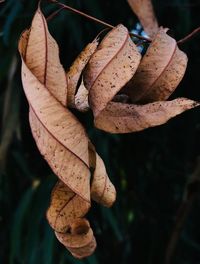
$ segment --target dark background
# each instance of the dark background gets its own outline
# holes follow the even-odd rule
[[[109,174],[117,189],[117,200],[112,209],[106,209],[99,205],[94,203],[88,216],[97,238],[98,246],[94,255],[86,260],[80,261],[73,259],[64,247],[58,243],[45,218],[45,213],[49,203],[51,189],[57,179],[39,153],[32,138],[28,122],[28,106],[22,88],[20,76],[20,59],[17,50],[17,44],[21,31],[29,26],[37,5],[37,1],[31,0],[6,0],[0,6],[0,141],[0,263],[19,264],[69,264],[73,263],[102,264],[112,263],[121,264],[164,264],[167,246],[175,224],[177,212],[182,204],[185,214],[185,219],[182,231],[177,242],[171,263],[180,264],[200,264],[200,200],[198,182],[188,185],[193,173],[198,165],[198,158],[200,154],[200,116],[199,109],[192,110],[179,116],[162,126],[146,130],[142,132],[125,135],[111,135],[92,128],[92,113],[80,115],[80,120],[83,121],[94,144],[104,160]],[[62,63],[67,68],[87,43],[92,40],[103,27],[91,21],[67,11],[63,11],[49,23],[50,31],[60,45]],[[170,28],[173,36],[178,40],[200,25],[200,0],[159,0],[154,2],[155,8],[160,24]],[[132,30],[137,21],[125,0],[70,0],[63,2],[114,25],[122,23]],[[183,96],[200,101],[200,35],[180,47],[188,54],[189,63],[186,75],[172,98]],[[43,8],[47,16],[58,8],[52,4],[44,3]],[[183,198],[187,198],[185,193],[190,186],[190,194],[189,199],[184,210]]]

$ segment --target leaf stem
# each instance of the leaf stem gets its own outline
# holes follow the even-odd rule
[[[86,17],[86,18],[96,22],[105,26],[112,29],[114,28],[114,26],[101,20],[87,14],[81,11],[64,4],[59,2],[60,1],[54,0],[49,0],[50,2],[55,3],[61,7],[62,9],[66,9],[82,16]],[[130,33],[130,36],[136,37],[136,38],[150,42],[151,42],[151,39],[138,35],[139,34]],[[56,14],[52,14],[51,17],[52,17]],[[60,8],[59,12],[61,10]],[[50,19],[49,17],[48,20]]]
[[[181,39],[177,42],[178,44],[182,44],[188,41],[193,38],[193,37],[199,33],[200,33],[200,27],[199,27],[194,30],[189,34],[182,39]]]

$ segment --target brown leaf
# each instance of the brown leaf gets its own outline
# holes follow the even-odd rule
[[[89,110],[88,93],[89,95],[89,93],[85,86],[83,82],[83,80],[82,80],[81,84],[78,89],[77,94],[76,92],[75,98],[74,105],[75,103],[75,108],[81,112],[85,112]]]
[[[170,101],[160,101],[143,105],[127,104],[117,103],[113,102],[109,103],[107,107],[98,117],[95,121],[95,126],[98,128],[111,133],[127,133],[140,131],[150,127],[157,126],[166,123],[168,120],[185,111],[200,105],[200,104],[192,100],[184,98],[180,98]]]
[[[154,13],[154,11],[151,0],[127,0],[130,6],[133,11],[137,16],[145,31],[149,36],[150,37],[154,37],[158,30],[158,23]]]
[[[92,230],[89,226],[89,225],[90,224],[83,219],[81,220],[83,229],[84,231],[88,229],[87,233],[83,232],[81,235],[79,231],[77,235],[76,232],[66,233],[65,234],[61,233],[55,232],[57,239],[71,252],[73,256],[80,259],[90,256],[94,251],[96,247],[96,241],[93,234]],[[79,221],[78,225],[79,227],[81,223]],[[84,224],[85,226],[85,228],[83,228]],[[77,228],[76,226],[76,230],[78,230]]]
[[[151,102],[161,100],[166,100],[171,95],[178,85],[184,76],[187,65],[187,58],[186,54],[180,51],[175,40],[165,33],[167,30],[161,28],[155,37],[143,58],[134,76],[127,86],[128,93],[130,96],[133,102]]]
[[[83,127],[80,123],[70,111],[64,107],[66,99],[67,89],[65,73],[59,61],[58,50],[57,44],[49,34],[46,23],[40,9],[38,9],[32,23],[30,30],[25,31],[22,35],[19,42],[19,49],[22,60],[22,81],[25,93],[29,103],[30,109],[30,124],[33,136],[40,151],[54,172],[61,180],[55,187],[52,193],[51,204],[46,215],[50,224],[56,231],[57,236],[72,253],[76,257],[81,258],[92,254],[96,246],[96,242],[88,222],[82,218],[87,212],[90,207],[90,174],[89,161],[88,138]],[[85,92],[82,86],[80,90],[76,95],[75,99],[78,100],[82,99],[82,104],[78,108],[85,108],[85,102],[82,98]],[[93,169],[100,171],[102,166],[105,171],[103,162]]]
[[[54,188],[52,192],[51,198],[51,202],[49,208],[47,212],[47,218],[49,222],[49,223],[54,230],[61,233],[64,233],[68,232],[71,227],[74,223],[74,221],[78,218],[82,218],[88,211],[90,207],[90,203],[85,202],[82,198],[68,188],[63,182],[59,181]]]
[[[84,74],[84,80],[86,87],[89,91],[89,102],[95,117],[99,114],[113,98],[122,87],[131,79],[135,72],[137,68],[140,61],[141,56],[137,49],[137,48],[130,38],[128,30],[122,25],[118,25],[106,35],[89,61]]]
[[[37,78],[52,94],[59,101],[64,105],[66,105],[67,97],[67,86],[66,79],[63,67],[60,63],[59,56],[59,51],[58,46],[56,42],[49,33],[46,21],[40,9],[38,9],[33,19],[30,31],[31,32],[27,31],[23,34],[24,42],[20,44],[20,49],[22,53],[27,66],[33,75],[37,76]]]
[[[58,89],[54,91],[54,95],[58,99],[61,93],[56,91],[61,91],[66,85],[65,73],[59,62],[58,52],[52,51],[54,58],[51,54],[48,58],[48,64],[41,61],[47,59],[46,53],[53,48],[57,51],[57,45],[52,46],[52,42],[47,42],[47,46],[43,47],[43,33],[39,34],[35,34],[40,28],[47,24],[43,22],[42,13],[38,10],[33,20],[29,36],[27,30],[22,36],[20,40],[19,47],[22,57],[22,79],[24,90],[30,106],[30,123],[33,135],[37,145],[41,153],[47,161],[54,172],[67,186],[87,201],[90,201],[90,195],[89,184],[90,178],[88,148],[88,139],[82,126],[74,116],[51,95],[53,85]],[[47,65],[48,69],[39,71],[40,65]],[[47,35],[45,39],[52,39],[46,29],[45,31]],[[29,65],[26,64],[26,59],[28,59]],[[37,38],[33,40],[32,34]],[[30,52],[38,50],[38,53]],[[34,70],[32,73],[29,67]],[[43,48],[43,54],[40,52]],[[34,67],[30,64],[33,63]]]
[[[107,207],[111,207],[115,201],[116,199],[116,191],[107,174],[103,161],[96,152],[94,146],[90,143],[89,145],[90,167],[94,169],[93,177],[91,187],[91,198],[95,201]]]
[[[83,70],[88,62],[90,58],[95,51],[98,45],[98,39],[96,38],[93,42],[89,43],[85,48],[79,55],[73,63],[68,72],[67,73],[68,94],[68,106],[76,108],[77,105],[79,106],[79,104],[77,104],[76,106],[76,100],[75,95],[78,94],[79,91],[77,86]]]

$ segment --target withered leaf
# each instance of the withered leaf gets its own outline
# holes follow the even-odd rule
[[[22,81],[25,93],[29,103],[30,109],[29,119],[33,136],[40,151],[54,172],[61,180],[55,187],[52,193],[52,197],[51,204],[48,210],[47,215],[50,225],[54,228],[59,239],[63,240],[64,244],[71,252],[75,257],[82,258],[91,254],[96,246],[96,242],[88,222],[83,218],[90,207],[90,178],[88,138],[83,127],[71,112],[66,108],[67,80],[65,77],[65,73],[59,61],[58,46],[49,33],[45,20],[39,8],[33,19],[31,28],[23,33],[19,42],[19,49],[22,60]],[[94,184],[98,190],[96,192],[102,194],[108,204],[113,203],[115,196],[108,194],[108,187],[114,194],[115,190],[114,187],[106,184],[106,191],[102,191],[97,185],[105,182],[98,180]],[[83,99],[85,91],[83,86],[75,96],[75,100],[82,100],[81,104],[78,108],[85,108],[86,105]],[[94,165],[94,170],[100,179],[101,170],[105,175],[105,169],[102,159],[100,163]],[[83,68],[84,60],[80,58],[79,66]],[[93,155],[97,155],[95,151]],[[88,98],[86,93],[85,98]]]
[[[88,211],[90,207],[90,203],[86,202],[79,196],[67,187],[63,182],[59,181],[55,186],[53,190],[52,189],[51,202],[49,208],[47,212],[47,218],[49,222],[49,223],[54,230],[58,232],[64,233],[68,232],[70,228],[73,224],[76,219],[78,218],[82,218]]]
[[[85,224],[85,228],[82,227],[84,231],[88,229],[87,233],[83,232],[81,235],[79,231],[77,235],[76,232],[68,233],[62,234],[64,233],[55,232],[57,239],[71,252],[74,257],[81,259],[85,257],[90,256],[94,251],[96,247],[96,241],[94,237],[93,232],[89,225],[90,224],[83,219],[80,221],[84,221],[83,224],[84,226]],[[80,226],[80,222],[79,221],[78,226]]]
[[[105,166],[102,160],[98,154],[96,152],[94,147],[90,142],[89,146],[90,166],[90,167],[94,169],[93,177],[91,187],[91,198],[95,201],[107,207],[108,207],[112,206],[115,201],[116,197],[116,191],[107,174]]]
[[[137,49],[137,48],[130,38],[128,30],[122,25],[118,25],[106,35],[89,61],[84,74],[84,82],[86,87],[89,91],[89,103],[93,111],[95,117],[99,115],[99,114],[113,98],[122,87],[131,79],[135,72],[137,68],[141,58],[141,56]]]
[[[166,29],[161,28],[150,45],[139,66],[136,73],[127,86],[128,94],[130,95],[132,102],[151,102],[159,100],[166,100],[173,92],[177,87],[180,82],[184,76],[187,65],[187,58],[186,54],[179,49],[175,40],[166,34]]]
[[[158,30],[158,23],[154,13],[154,11],[151,0],[127,0],[130,6],[133,11],[137,16],[145,31],[149,36],[149,37],[153,37],[156,33]]]
[[[96,127],[102,130],[112,133],[127,133],[140,131],[150,127],[157,126],[166,123],[170,119],[175,116],[181,113],[194,107],[199,106],[199,103],[193,101],[185,98],[180,98],[170,101],[159,101],[143,105],[127,104],[120,103],[110,102],[105,110],[98,117],[95,121]]]
[[[22,43],[19,44],[24,47],[20,49],[22,53],[27,66],[33,75],[37,76],[37,78],[52,94],[59,101],[64,105],[66,105],[67,97],[67,85],[63,67],[60,63],[59,56],[59,51],[58,46],[56,42],[49,33],[46,21],[40,9],[38,9],[34,16],[30,30],[25,32],[23,37],[28,39]]]
[[[78,108],[78,110],[82,110],[82,106],[80,109],[79,105],[80,106],[75,96],[77,93],[77,97],[79,93],[80,95],[79,87],[77,87],[77,86],[83,70],[88,62],[90,58],[95,51],[98,45],[98,39],[96,38],[93,42],[89,43],[85,48],[78,56],[71,66],[68,72],[67,72],[68,96],[68,106],[71,107]],[[80,89],[83,88],[83,83],[81,87],[80,85]],[[83,93],[86,94],[86,91]],[[85,97],[86,101],[88,100]]]

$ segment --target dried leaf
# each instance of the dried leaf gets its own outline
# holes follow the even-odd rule
[[[51,202],[49,208],[47,212],[47,218],[52,228],[58,232],[63,233],[64,233],[68,232],[70,228],[73,224],[76,219],[78,218],[82,218],[88,211],[90,207],[90,203],[85,202],[82,198],[68,188],[63,182],[59,181],[54,188],[52,192],[51,198]]]
[[[82,126],[75,117],[56,100],[48,90],[52,91],[53,86],[57,87],[53,94],[58,98],[60,97],[60,92],[66,85],[65,73],[61,65],[59,66],[59,61],[58,52],[52,51],[55,57],[49,56],[48,59],[48,70],[42,71],[44,76],[42,76],[42,72],[35,69],[40,68],[39,64],[46,65],[40,58],[47,59],[44,55],[52,48],[51,42],[47,42],[46,49],[43,49],[43,54],[40,52],[36,53],[32,53],[28,50],[40,50],[37,45],[40,47],[41,42],[44,41],[42,35],[37,35],[37,42],[33,41],[32,33],[38,32],[38,27],[40,28],[44,26],[41,10],[38,10],[33,20],[29,36],[27,31],[22,36],[19,46],[20,51],[23,56],[22,61],[22,79],[24,90],[30,106],[30,123],[33,135],[40,151],[56,175],[72,190],[87,201],[90,201],[90,195],[89,184],[90,178],[88,148],[88,139]],[[47,39],[52,39],[46,28]],[[60,72],[58,73],[53,72],[57,68]],[[28,67],[34,70],[34,75]],[[29,65],[26,64],[26,59],[28,59]],[[52,46],[57,50],[57,45]],[[34,67],[30,64],[33,63]]]
[[[84,82],[86,87],[89,91],[89,102],[94,114],[94,116],[98,116],[99,114],[113,98],[122,87],[131,79],[135,72],[137,68],[140,61],[141,56],[137,49],[137,48],[130,38],[128,30],[122,25],[118,25],[106,35],[91,58],[85,71],[84,76]]]
[[[77,105],[79,108],[79,104],[76,104],[76,100],[75,95],[76,94],[80,93],[77,86],[83,70],[88,62],[90,58],[95,51],[98,45],[98,39],[96,38],[93,42],[89,43],[85,48],[79,55],[74,62],[67,73],[68,94],[68,106],[76,108]],[[82,90],[81,88],[83,87],[80,87],[81,91]]]
[[[107,107],[98,117],[95,121],[95,126],[98,128],[111,133],[127,133],[140,131],[150,127],[157,126],[166,123],[170,119],[183,112],[192,108],[199,106],[200,104],[192,100],[184,98],[180,98],[170,101],[159,101],[143,105],[127,104],[117,103],[113,102],[109,103]]]
[[[154,37],[158,30],[158,23],[154,13],[154,11],[151,0],[127,0],[130,6],[133,11],[137,16],[145,31],[149,36],[150,37]]]
[[[64,105],[66,105],[67,97],[67,85],[63,67],[60,63],[59,56],[59,51],[58,46],[56,42],[49,33],[45,18],[42,14],[40,9],[38,9],[33,19],[32,25],[30,29],[30,33],[24,33],[24,38],[27,38],[27,43],[22,44],[24,47],[20,49],[22,53],[27,66],[33,75],[37,76],[37,79],[46,86],[53,96]],[[35,57],[33,60],[33,55]]]
[[[93,178],[91,186],[91,198],[95,201],[107,207],[111,207],[115,201],[116,197],[116,191],[107,174],[104,164],[102,160],[96,152],[94,147],[90,142],[89,146],[89,150],[90,150],[89,154],[90,158],[90,167],[94,169]]]
[[[85,112],[89,110],[88,93],[89,95],[89,93],[85,86],[83,82],[83,79],[75,96],[75,108],[81,112]]]
[[[159,100],[166,100],[171,95],[178,85],[184,76],[187,65],[187,58],[186,54],[180,51],[175,40],[165,33],[167,30],[161,28],[155,37],[143,58],[140,64],[136,73],[132,79],[127,86],[128,94],[130,95],[132,102],[151,102]]]
[[[25,93],[29,103],[30,109],[29,119],[33,136],[40,151],[54,172],[61,180],[55,187],[52,193],[51,204],[47,213],[47,217],[50,224],[55,230],[58,238],[71,252],[76,258],[82,258],[91,254],[97,245],[88,221],[82,218],[90,208],[90,174],[89,161],[88,138],[83,127],[71,112],[65,108],[67,89],[67,82],[64,71],[59,61],[58,48],[56,43],[50,35],[48,31],[46,23],[40,9],[38,9],[32,23],[30,30],[26,30],[21,36],[19,44],[19,49],[22,59],[22,81]],[[82,100],[81,104],[76,103],[79,107],[85,108],[86,105],[83,99],[86,90],[82,85],[75,98],[77,100]],[[94,164],[94,172],[102,173],[105,178],[105,169],[102,159],[100,165]],[[109,194],[99,188],[106,201],[108,200]],[[79,66],[84,64],[84,61],[80,58]],[[101,180],[95,183],[96,189],[98,183],[105,183]],[[114,187],[110,185],[110,191],[115,192]],[[97,155],[95,151],[93,155]],[[85,95],[86,100],[88,95]]]
[[[96,241],[93,234],[92,230],[89,226],[89,225],[90,224],[83,219],[80,221],[84,221],[82,227],[84,231],[87,230],[88,230],[85,234],[85,232],[76,234],[76,232],[68,233],[64,233],[66,234],[55,232],[57,239],[71,252],[73,256],[80,259],[90,256],[94,251],[96,247]],[[80,226],[80,222],[79,221],[78,226]]]

